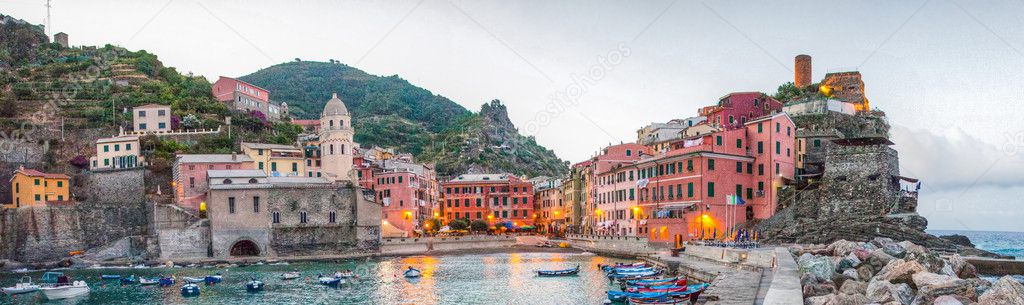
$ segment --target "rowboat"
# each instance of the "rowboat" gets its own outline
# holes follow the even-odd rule
[[[647,292],[634,292],[612,291],[607,291],[607,295],[608,299],[614,302],[623,302],[630,298],[641,298],[645,299],[656,298],[667,296],[674,294],[680,294],[678,293],[669,293]]]
[[[164,277],[159,279],[159,286],[162,287],[168,287],[174,285],[175,281],[176,280],[172,277]]]
[[[346,278],[351,278],[355,277],[355,276],[354,272],[350,271],[346,271],[342,272],[337,272],[335,273],[335,277]]]
[[[624,291],[631,292],[679,292],[684,291],[688,288],[686,286],[666,285],[661,286],[641,287],[629,287]]]
[[[204,282],[209,285],[211,284],[220,283],[224,277],[218,273],[218,274],[215,275],[211,275],[204,278]]]
[[[417,269],[410,267],[404,272],[404,276],[407,278],[417,278],[421,276],[421,271]]]
[[[59,284],[52,286],[40,287],[39,290],[48,300],[55,300],[71,298],[89,294],[90,290],[89,286],[83,281],[75,281],[70,284]]]
[[[709,286],[706,284],[688,285],[685,291],[679,292],[673,292],[665,293],[661,296],[649,297],[645,296],[633,297],[628,297],[628,304],[645,305],[661,305],[684,304],[691,304],[695,303],[700,294]]]
[[[26,276],[21,278],[20,282],[15,284],[15,286],[2,288],[3,293],[9,295],[13,295],[33,292],[37,291],[40,287],[40,286],[31,282],[31,277]]]
[[[609,274],[608,277],[614,279],[628,280],[645,278],[661,274],[661,270],[655,270],[653,271],[648,271],[637,273],[617,273]]]
[[[246,284],[246,290],[249,292],[258,292],[263,290],[264,288],[264,283],[254,278],[253,278],[248,282]]]
[[[613,268],[605,271],[608,273],[637,273],[651,271],[655,270],[655,268],[653,267],[641,267],[639,268],[627,268],[623,269],[617,268]]]
[[[647,279],[641,280],[630,280],[625,283],[628,286],[650,286],[663,285],[667,282],[676,282],[681,280],[685,280],[685,278],[677,277],[670,278]]]
[[[121,278],[120,281],[123,284],[132,284],[136,281],[136,277],[133,275],[130,276]]]
[[[116,280],[121,278],[121,276],[119,275],[112,275],[105,274],[100,276],[100,278],[104,280]]]
[[[196,277],[183,277],[183,280],[187,283],[200,283],[205,281],[205,277],[198,278]]]
[[[181,295],[185,297],[190,297],[199,296],[200,292],[200,287],[194,283],[188,283],[184,285],[183,285],[180,290],[181,291]]]
[[[335,277],[330,277],[322,276],[318,278],[319,283],[324,285],[331,286],[337,286],[344,283],[344,279]]]
[[[139,277],[139,284],[144,286],[155,285],[159,284],[160,280],[159,278],[155,278],[149,279],[143,277]]]
[[[296,271],[297,272],[287,272],[281,275],[281,278],[284,280],[289,280],[296,279],[300,277],[301,277],[301,273]]]
[[[580,270],[580,266],[578,264],[576,267],[568,269],[556,270],[541,270],[537,271],[538,276],[550,277],[551,276],[566,276],[577,275]]]

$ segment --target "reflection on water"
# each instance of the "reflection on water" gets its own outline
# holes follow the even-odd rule
[[[73,270],[65,272],[77,279],[85,279],[94,290],[88,297],[64,302],[50,302],[46,304],[221,304],[228,305],[251,304],[599,304],[606,298],[605,291],[609,288],[607,280],[598,269],[597,264],[607,264],[618,260],[591,255],[552,253],[513,253],[455,256],[425,256],[372,260],[356,260],[337,263],[297,263],[285,266],[273,265],[252,266],[223,269],[206,268]],[[224,281],[216,286],[203,286],[200,297],[186,299],[181,297],[177,287],[165,288],[133,285],[122,286],[115,282],[98,280],[101,274],[116,274],[152,277],[162,274],[174,274],[179,280],[185,276],[200,277],[220,271],[225,275]],[[339,270],[353,270],[360,278],[335,289],[317,284],[316,273],[330,274]],[[542,278],[536,276],[536,270],[569,268],[581,264],[581,275],[573,277]],[[16,297],[0,296],[0,304],[38,304],[45,303],[38,295],[30,294]],[[266,281],[266,291],[254,294],[245,292],[244,283],[251,275]],[[22,274],[1,274],[0,284],[11,287]],[[420,269],[423,277],[411,280],[404,278],[403,273],[409,266]],[[304,278],[288,281],[279,278],[280,274],[294,270],[302,272]],[[41,272],[28,274],[36,280],[41,276]]]

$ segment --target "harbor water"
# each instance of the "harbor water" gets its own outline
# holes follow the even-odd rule
[[[93,290],[88,296],[60,301],[48,301],[37,293],[13,296],[0,296],[0,304],[220,304],[228,305],[255,304],[601,304],[606,298],[605,291],[612,287],[597,266],[625,260],[588,254],[548,253],[503,253],[368,259],[333,262],[311,262],[238,266],[221,268],[78,269],[61,271],[77,280],[86,280]],[[174,287],[141,286],[137,284],[121,285],[117,280],[100,280],[102,274],[131,275],[149,277],[171,274],[178,278]],[[201,294],[197,297],[182,297],[179,290],[185,277],[201,277],[216,273],[224,274],[223,282],[210,286],[201,284]],[[317,282],[317,273],[331,274],[344,270],[353,270],[361,278],[334,288],[321,285]],[[580,275],[567,277],[537,277],[535,271],[570,268],[581,265]],[[4,273],[0,279],[2,286],[13,286],[21,276],[29,275],[37,282],[43,271],[22,274]],[[264,292],[248,293],[244,285],[253,276],[267,283]],[[409,266],[423,271],[420,279],[405,279],[401,272]],[[293,280],[282,280],[279,275],[290,271],[300,271],[303,277]]]

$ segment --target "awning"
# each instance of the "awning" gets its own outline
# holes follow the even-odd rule
[[[920,179],[907,177],[901,176],[896,176],[898,179],[912,183],[917,183],[919,180]]]

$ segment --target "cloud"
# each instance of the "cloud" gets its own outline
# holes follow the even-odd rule
[[[985,186],[1006,188],[1024,186],[1024,175],[1018,174],[1024,171],[1024,143],[1014,140],[1017,136],[1007,135],[1005,141],[997,145],[982,141],[955,127],[942,134],[938,134],[924,130],[912,130],[895,124],[891,131],[891,137],[900,156],[901,174],[907,176],[914,176],[923,180],[923,184],[933,189],[960,189],[965,192],[970,192],[972,188]]]

